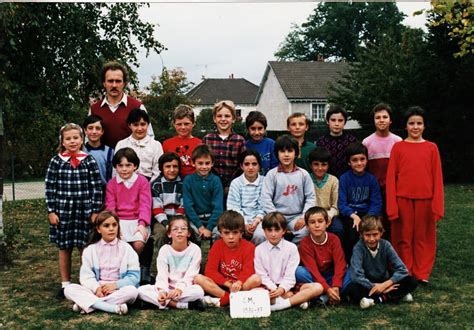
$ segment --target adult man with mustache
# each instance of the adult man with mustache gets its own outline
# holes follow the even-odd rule
[[[125,66],[120,63],[115,61],[111,61],[104,64],[101,75],[102,79],[102,83],[105,90],[105,95],[103,99],[93,104],[90,109],[90,114],[101,116],[104,131],[103,140],[104,144],[115,149],[117,142],[131,135],[131,131],[127,123],[127,118],[130,111],[136,108],[140,108],[146,110],[143,104],[138,100],[125,94],[124,90],[128,82],[128,71]],[[151,124],[148,127],[148,135],[154,136]]]

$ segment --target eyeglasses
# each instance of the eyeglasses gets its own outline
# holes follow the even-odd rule
[[[188,227],[172,227],[171,230],[171,232],[186,231],[188,230]]]

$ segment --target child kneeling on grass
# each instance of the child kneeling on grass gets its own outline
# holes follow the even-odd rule
[[[267,240],[257,247],[255,253],[255,267],[256,273],[262,278],[262,283],[269,292],[272,311],[282,310],[298,304],[303,309],[309,308],[309,301],[318,296],[323,292],[322,286],[318,283],[309,283],[303,284],[297,294],[292,291],[296,283],[295,273],[299,263],[300,259],[297,246],[293,243],[283,239],[287,228],[287,223],[284,215],[278,212],[273,212],[268,214],[263,218],[262,225]]]
[[[193,279],[199,272],[201,260],[201,250],[197,245],[190,241],[191,236],[194,234],[186,217],[182,215],[176,215],[171,218],[167,228],[167,233],[170,243],[163,246],[159,251],[157,259],[157,275],[155,285],[144,285],[139,288],[139,298],[145,301],[155,305],[160,309],[166,309],[170,308],[203,310],[204,306],[201,300],[204,296],[204,291],[199,285],[193,284]]]
[[[200,285],[209,296],[205,296],[203,302],[208,306],[222,307],[229,304],[229,293],[250,290],[261,286],[261,280],[259,276],[255,274],[254,265],[255,246],[252,243],[242,239],[242,234],[245,228],[244,219],[237,211],[229,210],[223,213],[219,218],[217,224],[221,239],[217,240],[212,246],[208,254],[208,259],[205,270],[205,275],[197,275],[194,280],[196,284]]]
[[[351,260],[351,282],[347,287],[345,293],[349,301],[353,303],[359,302],[361,308],[365,309],[377,304],[393,301],[397,302],[401,300],[408,302],[412,302],[413,298],[411,294],[416,288],[418,283],[414,277],[410,276],[407,269],[389,242],[381,238],[384,231],[382,223],[381,217],[368,215],[364,217],[360,225],[361,238],[354,248]]]
[[[119,217],[110,211],[103,211],[98,216],[94,224],[94,230],[89,244],[83,252],[79,279],[81,284],[71,284],[65,288],[64,294],[66,298],[74,302],[73,311],[87,313],[97,310],[123,315],[128,313],[127,303],[132,303],[136,300],[138,293],[137,288],[140,278],[138,255],[130,245],[120,239],[120,230]]]

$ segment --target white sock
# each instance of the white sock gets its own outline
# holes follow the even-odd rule
[[[278,300],[278,298],[275,303],[275,304],[270,306],[272,312],[273,311],[277,311],[286,309],[291,307],[291,304],[289,299],[282,299]]]
[[[61,287],[64,288],[71,284],[71,282],[69,281],[63,281],[65,282],[61,282]]]
[[[177,302],[176,304],[176,308],[179,309],[188,309],[188,303],[181,302]]]

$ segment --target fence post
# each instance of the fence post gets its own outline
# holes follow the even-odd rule
[[[7,260],[6,251],[6,246],[4,229],[3,220],[3,179],[4,167],[3,169],[4,164],[3,159],[4,155],[3,136],[4,135],[3,122],[2,110],[0,108],[0,266],[5,265]]]
[[[12,152],[11,159],[11,171],[12,189],[12,200],[15,201],[15,158],[14,160],[15,156]]]

